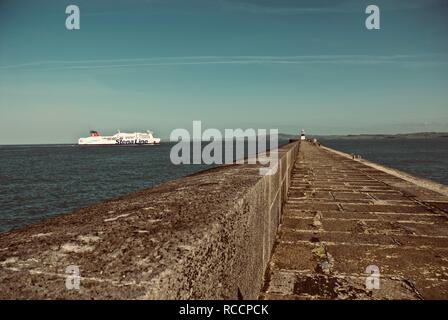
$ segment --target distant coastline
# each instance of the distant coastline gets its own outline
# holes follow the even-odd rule
[[[411,133],[389,134],[358,134],[336,135],[309,135],[315,138],[322,138],[343,139],[399,139],[397,138],[404,139],[417,139],[440,138],[448,138],[448,132],[420,132],[416,133]]]
[[[399,139],[397,138],[406,139],[420,139],[443,138],[448,138],[448,132],[418,132],[416,133],[410,133],[388,134],[356,134],[334,135],[310,134],[312,133],[306,135],[307,137],[319,139]],[[73,142],[60,142],[50,143],[47,142],[43,143],[21,143],[17,144],[11,143],[0,143],[0,147],[3,146],[66,146],[68,145],[77,146],[77,143]],[[279,133],[279,140],[287,140],[297,138],[298,134],[297,135],[293,134]],[[170,139],[166,137],[161,139],[164,144],[169,143],[175,143],[168,140]],[[249,138],[253,138],[256,136],[252,136]],[[201,141],[205,143],[209,141]]]

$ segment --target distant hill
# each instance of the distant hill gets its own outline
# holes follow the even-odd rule
[[[448,138],[448,132],[421,132],[417,133],[413,133],[393,134],[369,134],[347,135],[309,135],[312,137],[319,139],[378,139],[407,139],[405,138],[412,139],[417,139],[440,138]]]

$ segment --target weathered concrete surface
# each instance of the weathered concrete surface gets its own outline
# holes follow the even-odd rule
[[[239,165],[223,166],[150,189],[47,220],[41,223],[0,235],[0,299],[6,299],[172,299],[253,299],[258,297],[263,281],[263,277],[275,239],[281,211],[281,204],[286,197],[290,174],[298,149],[298,143],[292,143],[279,149],[279,168],[275,175],[263,176],[259,174],[260,165]],[[66,268],[70,265],[79,265],[81,280],[80,290],[67,290],[65,286]]]
[[[261,298],[268,299],[448,299],[448,197],[427,189],[365,164],[308,143],[302,143],[292,176],[290,189],[283,213],[274,252],[265,275],[265,285],[261,292]],[[380,270],[380,289],[366,290],[366,267],[376,265]]]

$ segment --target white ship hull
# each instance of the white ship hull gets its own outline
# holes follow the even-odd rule
[[[78,140],[78,144],[84,146],[141,146],[156,145],[160,144],[161,138],[155,138],[151,132],[143,133],[136,132],[134,133],[125,133],[119,132],[112,136],[100,136],[96,131],[92,131],[90,136],[85,138],[81,138]]]

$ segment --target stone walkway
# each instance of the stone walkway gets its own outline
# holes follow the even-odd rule
[[[283,213],[274,251],[265,276],[265,283],[260,298],[265,299],[448,299],[448,198],[356,161],[307,143],[302,143],[292,175],[291,185]],[[367,272],[375,272],[368,278]]]

